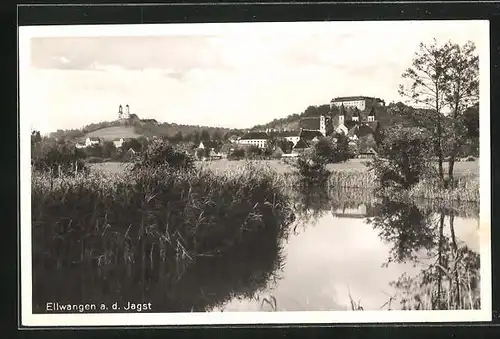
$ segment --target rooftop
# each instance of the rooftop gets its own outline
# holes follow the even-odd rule
[[[268,139],[269,137],[267,133],[263,132],[248,132],[240,138],[240,140],[244,140],[259,139]]]
[[[320,117],[305,117],[300,119],[299,126],[300,128],[308,130],[319,130],[320,128]]]
[[[337,97],[332,99],[331,102],[351,101],[360,100],[368,100],[383,101],[382,99],[374,97],[362,96],[346,96],[344,97]]]

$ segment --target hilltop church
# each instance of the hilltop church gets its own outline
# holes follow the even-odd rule
[[[120,103],[118,110],[118,120],[121,122],[134,122],[145,123],[158,124],[158,122],[154,119],[139,119],[138,115],[133,113],[130,113],[130,106],[127,104],[125,107],[125,111],[124,113],[123,108],[121,104]]]

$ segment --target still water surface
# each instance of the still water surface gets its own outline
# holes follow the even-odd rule
[[[441,264],[450,272],[453,265],[445,259],[446,253],[451,252],[449,244],[458,243],[457,248],[462,248],[477,257],[473,265],[466,265],[460,276],[478,276],[479,241],[478,236],[478,206],[460,206],[453,208],[443,208],[421,204],[405,204],[388,201],[378,201],[369,195],[355,193],[353,198],[341,201],[326,195],[318,197],[314,192],[299,199],[297,204],[299,219],[296,223],[295,231],[283,244],[283,260],[278,277],[253,297],[235,297],[223,305],[211,309],[215,311],[322,311],[345,310],[361,307],[365,310],[402,309],[401,294],[390,284],[404,274],[414,279],[421,271],[432,272],[441,252]],[[479,283],[470,291],[466,282],[459,293],[463,299],[466,293],[468,302],[456,307],[451,304],[429,306],[429,300],[427,308],[445,309],[450,308],[469,308],[479,296]],[[445,274],[431,274],[427,287],[435,285],[441,279],[443,299],[447,300]],[[413,289],[422,298],[422,289]],[[390,257],[395,261],[385,265]]]

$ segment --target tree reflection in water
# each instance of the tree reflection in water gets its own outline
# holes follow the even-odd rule
[[[262,220],[261,227],[251,232],[247,232],[242,240],[227,251],[209,256],[196,256],[185,265],[182,270],[178,270],[178,263],[171,261],[161,263],[156,260],[144,261],[146,268],[142,276],[132,275],[127,279],[109,279],[81,266],[76,266],[69,271],[52,273],[50,283],[65,286],[65,295],[58,299],[49,297],[45,300],[34,300],[34,312],[43,312],[47,300],[55,300],[62,304],[104,303],[110,305],[117,303],[126,307],[127,303],[144,303],[151,302],[151,312],[196,312],[209,311],[233,298],[249,298],[268,287],[279,279],[284,264],[282,244],[289,235],[289,226],[293,221],[293,217],[282,225],[278,224],[278,220],[271,216]],[[108,276],[119,275],[122,268],[113,266],[114,270],[109,269]],[[37,295],[46,295],[42,289]],[[236,223],[233,227],[241,227]],[[112,310],[100,311],[108,313]]]
[[[292,197],[294,213],[296,218],[294,231],[297,232],[299,227],[305,228],[307,226],[315,225],[322,216],[329,210],[332,203],[330,195],[326,185],[315,185],[299,184],[289,193]]]
[[[375,216],[366,220],[379,232],[380,237],[386,242],[392,244],[392,248],[385,266],[392,262],[410,262],[423,264],[424,268],[417,275],[412,277],[405,273],[390,284],[397,289],[396,299],[400,302],[402,309],[476,309],[480,308],[479,287],[479,255],[456,238],[454,221],[456,214],[454,210],[440,208],[436,211],[423,211],[410,201],[392,201],[387,198],[383,198],[381,203],[375,208],[376,212]],[[445,234],[446,228],[449,228],[449,235]]]

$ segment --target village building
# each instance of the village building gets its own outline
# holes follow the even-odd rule
[[[294,147],[293,146],[292,153],[297,154],[301,153],[310,148],[312,146],[306,140],[302,139],[300,139]]]
[[[342,134],[348,137],[350,141],[355,141],[363,137],[370,135],[375,138],[375,137],[379,130],[379,123],[376,117],[375,109],[373,106],[368,110],[362,111],[357,107],[351,107],[347,108],[341,105],[339,114],[333,118],[333,126],[335,134]]]
[[[85,147],[88,147],[96,145],[100,145],[101,141],[101,139],[97,137],[88,137],[85,142]]]
[[[155,119],[141,119],[141,122],[145,124],[147,123],[148,124],[158,125],[158,121]]]
[[[293,146],[295,146],[300,139],[300,130],[295,130],[297,131],[283,131],[278,133],[277,136],[293,143]]]
[[[253,145],[258,147],[261,149],[265,149],[267,146],[269,139],[269,135],[265,132],[249,132],[244,135],[238,140],[238,143],[244,145]]]
[[[119,138],[121,139],[117,139],[113,140],[113,145],[114,143],[115,148],[121,148],[123,144],[125,141],[125,139],[123,138]]]
[[[198,147],[200,149],[208,149],[209,154],[210,156],[218,154],[219,150],[219,144],[215,141],[201,141]]]
[[[236,135],[231,135],[229,138],[229,142],[233,143],[237,143],[239,139],[240,138]]]
[[[299,126],[301,132],[306,131],[315,131],[319,132],[324,136],[326,136],[326,116],[322,115],[318,117],[304,117],[300,119]]]

